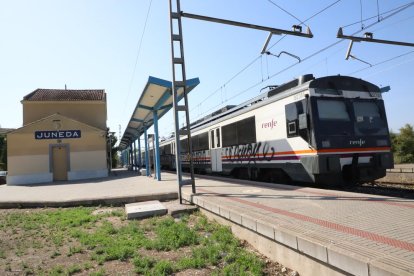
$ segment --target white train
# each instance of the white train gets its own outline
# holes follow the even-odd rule
[[[210,173],[230,175],[239,178],[245,178],[273,182],[310,182],[330,185],[369,182],[385,176],[386,168],[393,168],[393,159],[387,122],[384,105],[379,87],[363,80],[345,76],[332,76],[316,78],[311,75],[305,75],[283,85],[271,87],[268,91],[238,106],[228,106],[196,122],[191,124],[194,168],[196,173]],[[175,169],[174,141],[171,139],[160,143],[161,164],[163,169]],[[181,139],[181,157],[183,170],[188,169],[188,140]]]

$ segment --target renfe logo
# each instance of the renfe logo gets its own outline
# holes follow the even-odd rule
[[[262,126],[261,124],[262,129],[264,128],[268,128],[273,129],[273,126],[274,128],[277,124],[277,120],[276,122],[273,118],[270,122],[262,123]]]
[[[272,121],[266,123],[262,123],[262,128],[268,128],[273,129],[273,127],[275,127],[277,123],[278,122],[272,119]]]
[[[63,130],[59,131],[35,131],[35,139],[58,139],[77,138],[81,138],[81,131],[79,130]]]
[[[360,140],[355,140],[351,141],[353,140],[349,141],[350,146],[351,145],[356,145],[361,146],[365,144],[366,143],[365,140],[359,139]]]

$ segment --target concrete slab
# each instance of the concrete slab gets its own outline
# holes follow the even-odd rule
[[[152,201],[142,202],[126,204],[125,206],[125,210],[127,215],[127,219],[138,219],[150,217],[160,215],[165,215],[167,212],[167,208],[157,200]]]
[[[180,204],[178,200],[174,200],[176,201],[171,201],[163,202],[163,204],[168,210],[168,214],[174,217],[183,214],[188,214],[198,210],[198,206],[196,205],[192,205],[188,203],[183,202],[183,204]]]

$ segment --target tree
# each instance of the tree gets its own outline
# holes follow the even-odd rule
[[[118,147],[115,147],[115,146],[117,142],[117,137],[116,137],[114,132],[108,132],[108,143],[110,143],[112,162],[112,168],[116,168],[118,165],[118,156],[117,151],[118,153]]]
[[[406,124],[404,127],[400,128],[400,133],[398,134],[391,133],[391,138],[393,146],[392,145],[395,156],[396,163],[414,163],[414,129],[412,125]]]
[[[0,170],[7,170],[7,143],[6,136],[0,135]]]

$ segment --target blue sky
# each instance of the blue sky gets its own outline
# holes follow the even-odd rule
[[[66,84],[69,89],[106,89],[108,99],[108,126],[118,133],[120,124],[123,132],[149,76],[171,80],[168,0],[67,0],[63,1],[41,0],[0,0],[0,127],[18,128],[22,126],[22,107],[20,102],[25,95],[38,88],[64,88]],[[389,59],[393,60],[373,67],[355,60],[344,60],[349,41],[344,41],[312,57],[316,52],[338,41],[336,34],[339,27],[359,22],[344,29],[344,34],[349,35],[358,31],[358,37],[368,31],[374,33],[374,38],[409,42],[414,43],[414,5],[389,19],[389,13],[382,15],[383,20],[369,28],[361,30],[361,12],[363,19],[383,13],[412,1],[362,0],[362,10],[360,0],[342,0],[307,22],[314,35],[313,39],[287,36],[269,50],[276,54],[287,51],[306,60],[298,64],[296,60],[286,55],[280,57],[260,56],[260,51],[267,36],[266,32],[187,19],[183,19],[184,47],[188,78],[199,77],[201,83],[189,96],[192,121],[228,104],[237,104],[259,94],[261,88],[273,84],[281,84],[303,74],[311,73],[318,77],[340,74],[362,78],[381,86],[391,85],[391,91],[384,96],[390,129],[396,131],[407,123],[414,125],[414,97],[412,81],[414,74],[414,47],[395,46],[370,43],[354,43],[352,54],[372,64],[380,63]],[[284,29],[310,17],[336,1],[332,0],[314,1],[272,1],[295,16],[289,15],[267,0],[250,1],[246,0],[181,0],[182,11]],[[160,122],[160,136],[167,136],[173,131],[172,114],[168,113]],[[378,21],[376,17],[362,23],[367,26]],[[150,2],[151,6],[144,35],[144,25]],[[279,40],[280,36],[273,36],[270,46]],[[243,68],[255,60],[246,70],[234,77]]]

